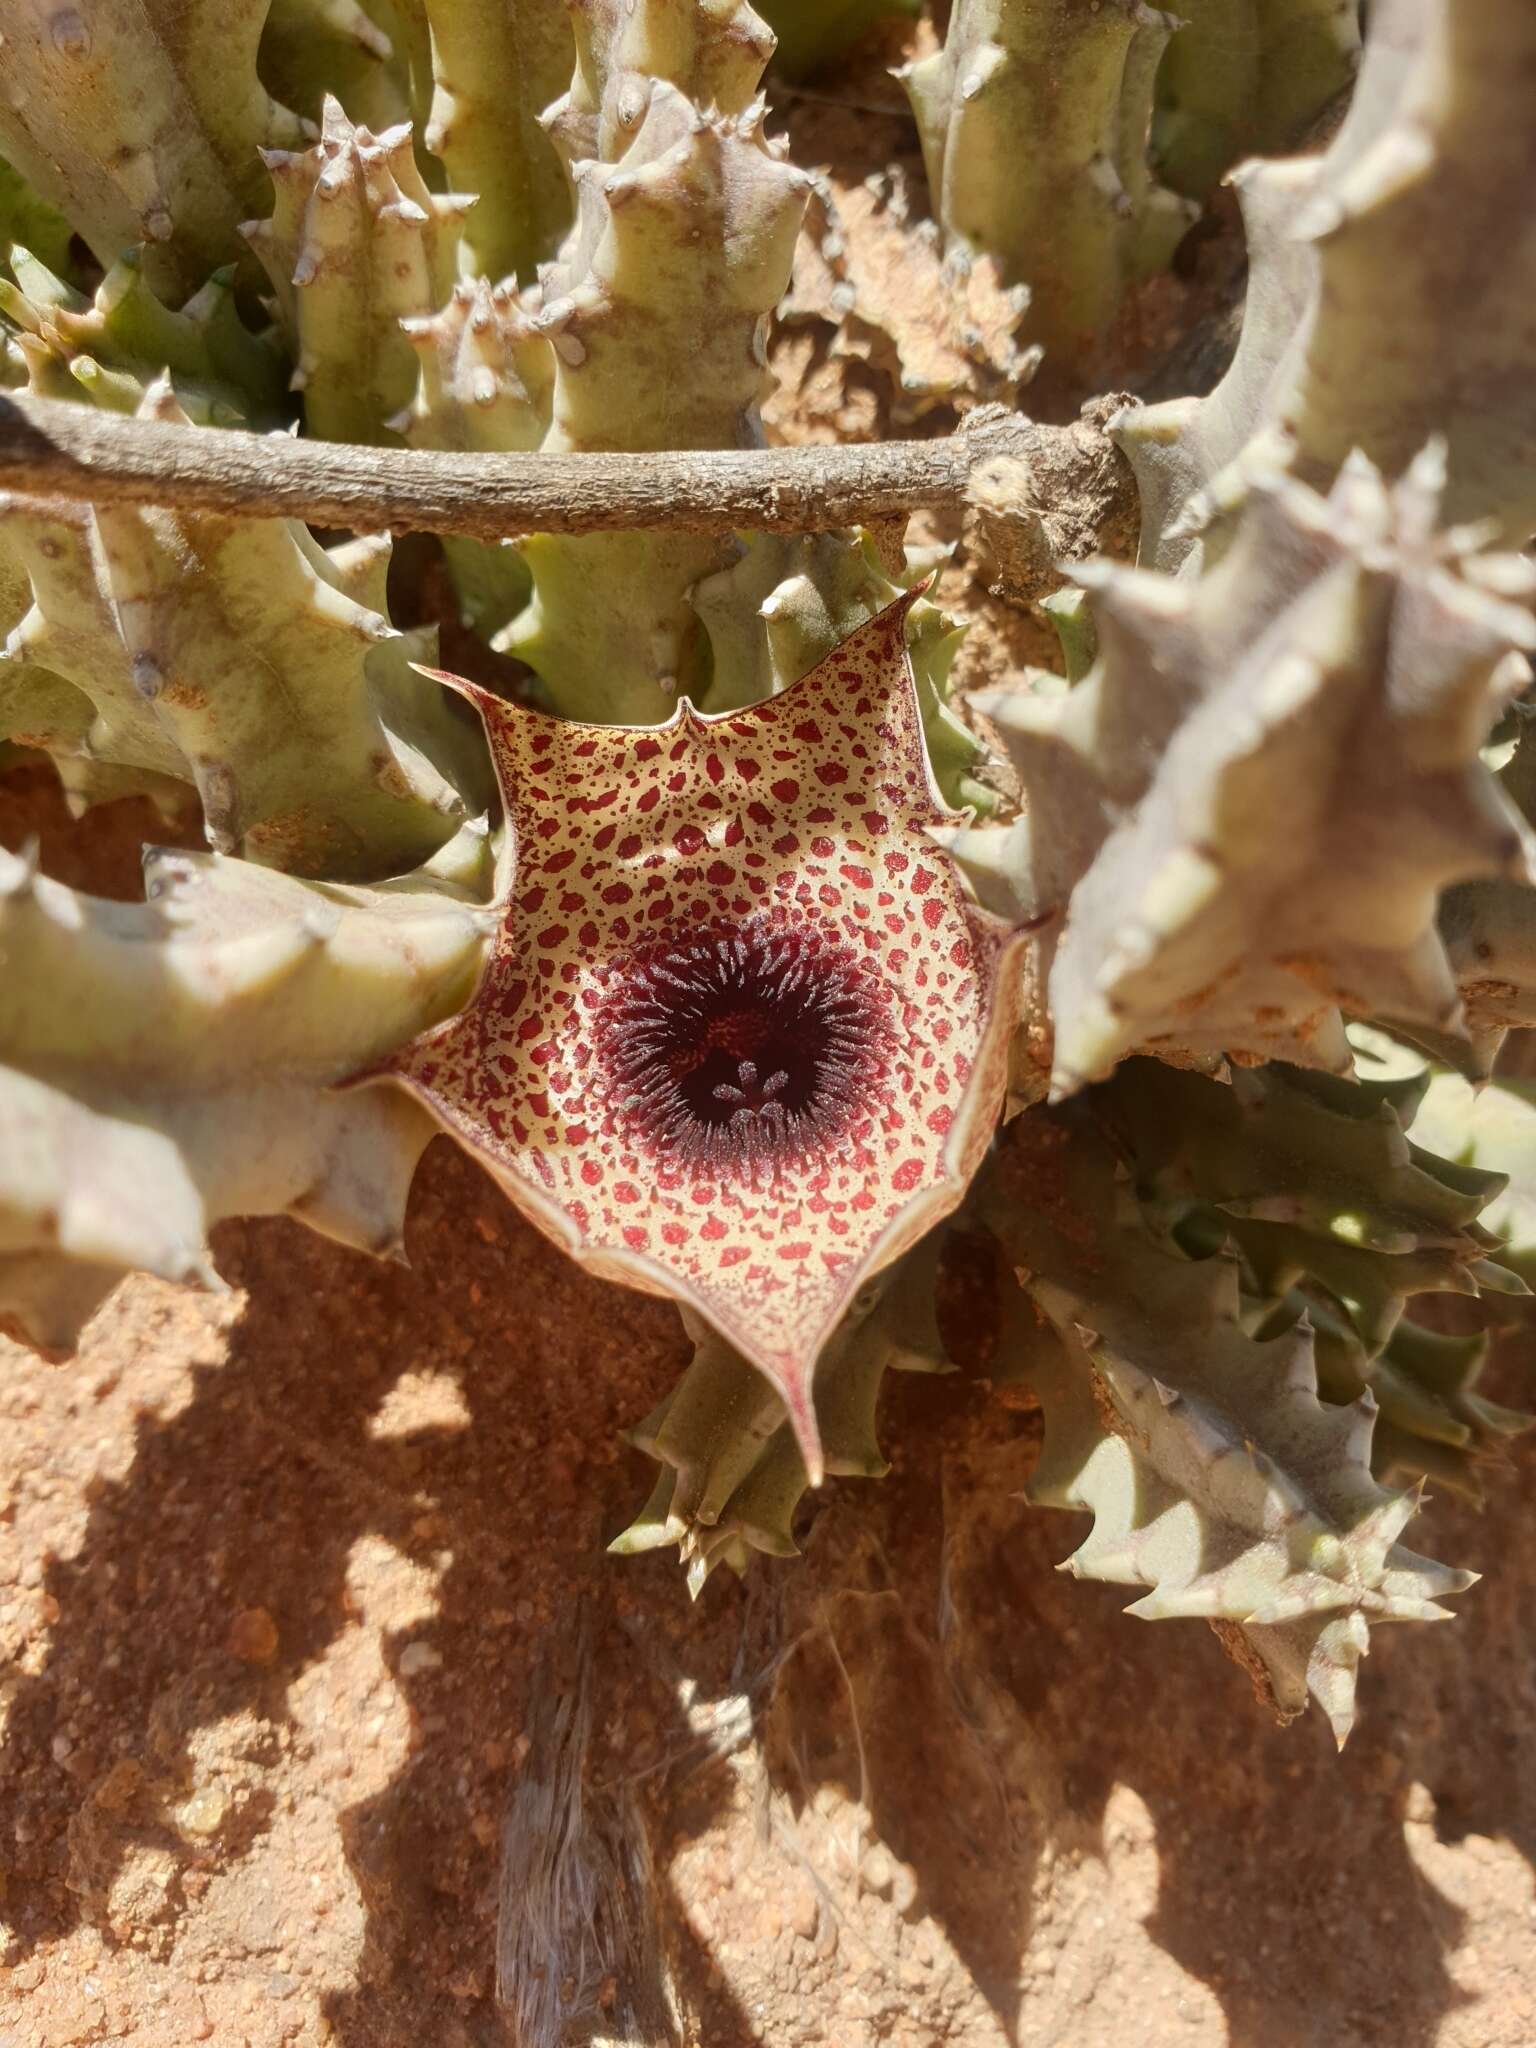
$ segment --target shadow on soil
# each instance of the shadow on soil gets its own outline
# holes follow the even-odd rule
[[[470,1165],[442,1143],[422,1168],[409,1231],[412,1271],[377,1267],[280,1222],[222,1231],[222,1269],[250,1294],[223,1364],[199,1370],[191,1401],[169,1420],[141,1419],[132,1468],[97,1494],[78,1555],[45,1568],[59,1615],[49,1667],[14,1688],[0,1830],[19,1839],[9,1901],[25,1947],[47,1946],[83,1916],[109,1927],[112,1887],[135,1841],[168,1843],[186,1896],[209,1864],[164,1819],[197,1730],[245,1713],[279,1745],[292,1725],[287,1690],[353,1621],[348,1564],[365,1534],[438,1570],[436,1617],[386,1654],[413,1714],[413,1751],[385,1790],[346,1809],[344,1840],[369,1918],[361,1979],[328,2013],[342,2048],[502,2039],[492,1987],[499,1845],[466,1811],[504,1813],[520,1774],[542,1769],[533,1674],[568,1653],[578,1606],[594,1643],[589,1778],[633,1786],[660,1872],[657,1937],[713,2048],[758,2038],[667,1887],[666,1854],[716,1821],[731,1775],[711,1758],[708,1704],[754,1722],[774,1807],[793,1830],[828,1783],[863,1801],[873,1842],[916,1878],[909,1910],[933,1917],[1009,2035],[1021,2016],[1019,1970],[1039,1857],[1098,1856],[1111,1788],[1131,1786],[1152,1818],[1159,1867],[1151,1935],[1213,1991],[1243,2048],[1292,2048],[1291,1995],[1333,2039],[1386,2021],[1399,2044],[1429,2043],[1458,1996],[1443,1963],[1462,1921],[1411,1860],[1403,1823],[1409,1787],[1428,1786],[1448,1839],[1478,1831],[1536,1848],[1536,1783],[1513,1767],[1536,1710],[1518,1619],[1533,1573],[1525,1532],[1509,1542],[1513,1487],[1486,1520],[1444,1513],[1434,1542],[1491,1572],[1459,1626],[1381,1644],[1366,1675],[1364,1725],[1341,1760],[1318,1723],[1273,1731],[1204,1630],[1146,1628],[1119,1616],[1119,1594],[1055,1577],[1070,1526],[1018,1503],[1032,1454],[1030,1421],[967,1381],[898,1381],[885,1420],[899,1463],[883,1487],[836,1486],[812,1517],[802,1564],[759,1568],[744,1588],[720,1573],[692,1610],[670,1558],[608,1563],[600,1543],[637,1499],[643,1474],[611,1446],[669,1382],[684,1354],[670,1309],[595,1286],[526,1229]],[[405,1371],[450,1374],[462,1388],[469,1424],[380,1438],[368,1425]],[[279,1647],[269,1664],[240,1663],[227,1649],[230,1613],[257,1607],[273,1616]],[[143,1773],[107,1826],[98,1790],[115,1757]],[[848,1886],[826,1872],[822,1910],[841,1917]],[[55,1746],[65,1699],[76,1734],[63,1762]]]
[[[377,1265],[281,1221],[222,1229],[220,1267],[248,1299],[178,1413],[139,1416],[132,1465],[96,1490],[76,1554],[44,1559],[41,1593],[58,1611],[46,1668],[11,1678],[0,1817],[18,1961],[88,1919],[113,1940],[128,1859],[147,1844],[167,1871],[163,1908],[137,1903],[150,1939],[268,1827],[285,1747],[298,1739],[289,1690],[357,1623],[350,1569],[370,1535],[435,1574],[432,1619],[385,1636],[385,1660],[412,1716],[409,1754],[384,1789],[344,1808],[344,1842],[368,1918],[359,1982],[328,2009],[340,2048],[504,2041],[494,1982],[501,1822],[571,1747],[545,1709],[588,1641],[591,1684],[575,1782],[610,1788],[610,1853],[655,1853],[656,1890],[627,1954],[659,1945],[711,2048],[760,2038],[667,1878],[668,1858],[715,1827],[741,1784],[719,1756],[749,1732],[760,1760],[762,1890],[780,1886],[828,1785],[863,1803],[866,1841],[909,1878],[815,1867],[814,1925],[793,1936],[853,1972],[891,1973],[858,1931],[860,1886],[935,1924],[1010,2037],[1024,2012],[1018,1969],[1042,1864],[1103,1856],[1111,1792],[1130,1787],[1149,1817],[1158,1868],[1148,1933],[1218,1999],[1236,2048],[1294,2048],[1299,2012],[1318,2038],[1429,2048],[1460,1996],[1445,1967],[1464,1923],[1409,1853],[1410,1813],[1446,1841],[1494,1835],[1536,1858],[1536,1776],[1516,1766],[1536,1724],[1536,1671],[1523,1644],[1536,1558],[1515,1475],[1495,1478],[1487,1516],[1437,1506],[1416,1540],[1488,1574],[1452,1628],[1381,1631],[1363,1681],[1363,1723],[1341,1760],[1316,1718],[1276,1732],[1205,1630],[1124,1620],[1122,1592],[1056,1577],[1072,1526],[1020,1503],[1034,1453],[1034,1421],[968,1378],[896,1377],[883,1416],[896,1468],[880,1486],[836,1482],[807,1510],[803,1561],[715,1579],[693,1607],[671,1556],[609,1562],[601,1548],[647,1490],[646,1466],[618,1443],[680,1371],[687,1351],[671,1308],[595,1284],[529,1230],[468,1161],[439,1141],[419,1172],[408,1229],[411,1270]],[[230,1727],[257,1789],[209,1846],[170,1825],[200,1737]],[[451,1379],[463,1400],[454,1423],[380,1434],[379,1410],[407,1373]],[[59,844],[101,874],[100,833],[144,837],[135,806],[112,806]],[[231,1655],[231,1618],[260,1608],[276,1627],[268,1662]],[[51,795],[22,825],[57,825]],[[340,1779],[352,1730],[332,1730]]]

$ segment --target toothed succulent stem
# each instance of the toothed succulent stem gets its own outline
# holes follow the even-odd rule
[[[1077,354],[1106,329],[1132,285],[1164,266],[1194,216],[1189,204],[1157,183],[1146,156],[1154,80],[1177,19],[1133,0],[1110,0],[1088,9],[1075,0],[956,0],[943,50],[911,67],[905,77],[921,135],[934,210],[953,252],[991,255],[1009,280],[1030,288],[1026,333],[1046,347],[1048,366],[1070,372]]]
[[[1265,1342],[1243,1329],[1237,1267],[1219,1256],[1193,1264],[1160,1248],[1127,1204],[1128,1191],[1085,1105],[1017,1118],[980,1204],[1030,1300],[1015,1297],[1003,1341],[1045,1407],[1045,1448],[1029,1496],[1041,1504],[1090,1510],[1094,1527],[1067,1563],[1074,1574],[1148,1588],[1130,1611],[1143,1618],[1202,1617],[1240,1637],[1246,1659],[1263,1671],[1274,1708],[1287,1718],[1315,1698],[1342,1744],[1355,1718],[1355,1672],[1374,1621],[1444,1618],[1443,1598],[1465,1589],[1475,1576],[1425,1561],[1396,1541],[1417,1507],[1417,1496],[1380,1487],[1368,1469],[1377,1406],[1368,1392],[1350,1407],[1320,1401],[1313,1337],[1305,1325]]]
[[[389,423],[413,446],[468,452],[526,452],[537,448],[547,431],[555,363],[545,335],[513,290],[482,280],[458,283],[446,308],[432,317],[404,322],[404,332],[419,356],[419,377],[413,405]],[[451,536],[443,543],[467,620],[488,639],[506,627],[527,602],[532,587],[525,563],[509,542],[487,546]]]
[[[738,115],[703,115],[664,80],[654,79],[618,164],[590,160],[577,169],[578,218],[572,255],[548,283],[539,325],[554,351],[554,376],[546,451],[751,446],[758,440],[765,318],[786,285],[807,182],[767,147],[761,106]],[[660,721],[683,694],[702,700],[711,683],[708,644],[689,599],[695,585],[729,561],[733,549],[719,541],[632,534],[577,539],[535,534],[522,543],[534,598],[497,643],[534,667],[551,708],[611,722]],[[635,390],[648,389],[654,402],[643,412],[632,403]],[[672,376],[672,363],[687,359],[688,377]],[[623,129],[623,107],[609,123]]]
[[[1351,111],[1323,157],[1247,165],[1238,175],[1252,265],[1241,342],[1229,373],[1207,399],[1181,399],[1126,415],[1122,438],[1143,490],[1142,563],[1168,569],[1205,544],[1218,551],[1253,476],[1283,466],[1324,490],[1358,449],[1390,478],[1402,475],[1432,436],[1445,440],[1447,477],[1442,512],[1449,525],[1488,521],[1509,546],[1523,546],[1536,526],[1536,390],[1529,376],[1529,309],[1536,284],[1536,224],[1509,200],[1536,175],[1536,148],[1527,87],[1536,59],[1536,12],[1519,0],[1467,7],[1450,0],[1377,0]],[[1491,270],[1477,252],[1498,247]]]
[[[571,215],[565,174],[540,117],[570,81],[573,45],[565,0],[426,0],[434,83],[431,112],[424,135],[427,148],[443,163],[453,190],[476,194],[476,203],[464,227],[463,258],[469,272],[496,282],[515,276],[531,283],[537,265],[552,256]]]
[[[609,1546],[620,1555],[676,1545],[694,1597],[721,1562],[741,1574],[755,1552],[781,1558],[797,1554],[793,1528],[796,1510],[810,1488],[810,1477],[783,1402],[755,1369],[705,1325],[694,1327],[695,1357],[681,1381],[655,1412],[630,1432],[630,1441],[661,1466],[654,1490],[636,1518]],[[933,1302],[944,1232],[934,1234],[860,1294],[828,1341],[818,1361],[814,1393],[827,1476],[882,1478],[889,1469],[875,1433],[876,1407],[887,1370],[949,1371]]]
[[[467,200],[430,193],[415,163],[410,126],[403,124],[377,136],[352,124],[334,98],[326,102],[321,140],[306,152],[268,152],[265,159],[277,193],[272,219],[248,224],[244,232],[276,288],[277,304],[296,356],[293,387],[302,392],[306,425],[319,438],[366,442],[395,440],[388,423],[409,405],[416,387],[417,361],[401,322],[435,314],[449,296],[457,270],[457,244]]]
[[[0,152],[87,242],[105,268],[142,242],[150,284],[180,298],[200,286],[210,271],[241,256],[238,225],[261,207],[267,186],[258,151],[264,147],[293,148],[303,139],[299,119],[273,101],[259,80],[255,57],[266,13],[265,0],[93,0],[87,4],[0,0],[7,91],[0,99]]]
[[[747,0],[573,0],[570,9],[577,61],[568,91],[549,111],[549,129],[567,164],[620,161],[628,151],[644,121],[656,85],[668,86],[700,110],[712,110],[730,119],[750,108],[775,44],[772,33]]]
[[[1251,154],[1279,155],[1303,142],[1311,125],[1351,83],[1360,50],[1359,0],[1182,0],[1174,11],[1181,22],[1166,51],[1157,79],[1157,105],[1152,130],[1153,153],[1160,175],[1177,191],[1202,200],[1238,159]]]
[[[1464,1493],[1477,1494],[1476,1461],[1527,1419],[1485,1401],[1473,1391],[1488,1339],[1439,1336],[1410,1319],[1416,1297],[1437,1293],[1490,1297],[1491,1309],[1524,1286],[1498,1259],[1498,1207],[1507,1179],[1431,1151],[1407,1136],[1432,1077],[1426,1065],[1376,1034],[1360,1034],[1358,1064],[1381,1077],[1349,1082],[1281,1065],[1234,1070],[1229,1083],[1144,1060],[1128,1062],[1092,1100],[1125,1149],[1144,1216],[1173,1252],[1200,1259],[1230,1251],[1240,1263],[1244,1324],[1252,1334],[1278,1338],[1306,1321],[1315,1333],[1320,1383],[1326,1400],[1347,1403],[1370,1387],[1382,1410],[1373,1463],[1379,1477],[1447,1479]]]
[[[1092,564],[1077,574],[1089,593],[1099,655],[1088,677],[1061,695],[1024,685],[982,700],[1005,740],[1025,791],[1026,813],[1016,825],[963,831],[946,840],[991,908],[1037,921],[1055,1036],[1054,1086],[1064,1094],[1138,1049],[1181,1059],[1230,1053],[1349,1071],[1342,1015],[1385,1018],[1438,1033],[1461,1029],[1458,987],[1434,918],[1441,890],[1475,874],[1525,877],[1533,850],[1527,826],[1480,756],[1490,730],[1531,674],[1526,651],[1536,647],[1536,572],[1521,558],[1480,554],[1476,535],[1439,526],[1444,456],[1431,448],[1392,491],[1362,458],[1348,463],[1327,500],[1271,472],[1254,490],[1223,559],[1198,580]],[[1426,638],[1416,622],[1432,614],[1441,624]]]
[[[76,291],[27,250],[14,246],[10,254],[14,284],[0,277],[0,319],[10,326],[25,362],[29,388],[41,396],[87,398],[121,412],[136,413],[149,386],[164,372],[185,412],[198,423],[269,428],[282,425],[288,413],[282,357],[267,337],[252,335],[237,311],[232,266],[219,270],[178,310],[172,311],[149,289],[140,252],[130,251],[110,267],[91,299]]]
[[[0,1324],[51,1350],[69,1346],[107,1288],[129,1267],[213,1282],[206,1229],[222,1215],[290,1212],[327,1234],[380,1253],[398,1249],[410,1176],[433,1127],[425,1116],[391,1091],[333,1092],[329,1086],[462,1002],[479,963],[486,872],[484,831],[468,831],[424,872],[373,891],[304,883],[221,857],[152,852],[146,862],[146,903],[128,906],[78,895],[0,851],[0,1136]]]
[[[170,777],[197,789],[210,845],[300,873],[369,880],[420,862],[451,836],[485,799],[483,756],[435,686],[411,672],[413,646],[380,615],[387,543],[329,557],[301,525],[131,508],[0,500],[0,535],[31,599],[0,654],[0,728],[27,744],[114,770],[108,793],[122,794],[124,770],[153,790]],[[181,418],[169,389],[159,384],[146,397],[145,408],[158,418]]]

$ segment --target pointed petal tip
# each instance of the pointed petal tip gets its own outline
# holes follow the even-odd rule
[[[468,694],[480,691],[481,687],[449,671],[422,663],[412,661],[407,664],[414,672],[424,677]]]
[[[481,685],[449,671],[413,661],[407,664],[413,671],[426,679],[437,683],[462,698],[483,715],[496,711],[507,711],[510,707],[507,700]]]
[[[809,1375],[797,1370],[791,1379],[779,1381],[779,1390],[785,1401],[788,1417],[806,1469],[808,1484],[812,1489],[821,1487],[825,1478],[825,1460],[819,1432]]]

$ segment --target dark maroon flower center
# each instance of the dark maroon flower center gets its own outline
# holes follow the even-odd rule
[[[847,947],[819,929],[762,922],[670,938],[615,965],[597,1012],[598,1048],[631,1133],[655,1153],[682,1166],[749,1180],[798,1165],[845,1138],[875,1108],[873,1090],[884,1071],[890,1037],[885,993]]]

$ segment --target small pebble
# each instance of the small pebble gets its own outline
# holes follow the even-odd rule
[[[278,1630],[271,1614],[262,1606],[240,1610],[230,1624],[227,1640],[228,1653],[244,1663],[263,1664],[271,1662],[276,1655],[279,1642]]]

